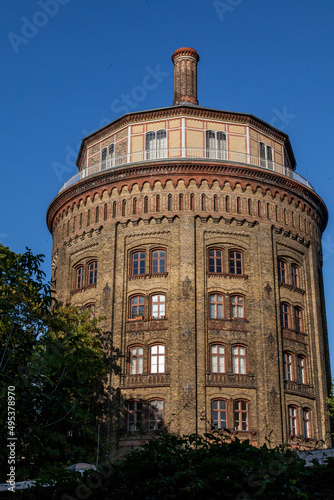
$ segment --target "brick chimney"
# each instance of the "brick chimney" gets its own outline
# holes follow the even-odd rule
[[[172,60],[174,64],[174,98],[173,105],[176,105],[186,103],[198,104],[197,95],[197,64],[199,60],[199,56],[195,49],[184,47],[176,50],[172,56]]]

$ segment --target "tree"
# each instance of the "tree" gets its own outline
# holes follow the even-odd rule
[[[96,425],[98,416],[102,417],[104,404],[110,396],[102,382],[109,371],[115,369],[117,354],[109,345],[109,356],[103,348],[101,340],[102,333],[97,324],[97,319],[91,318],[89,311],[79,311],[75,308],[57,308],[51,296],[50,285],[46,283],[44,274],[39,268],[42,261],[42,255],[34,256],[29,250],[21,256],[0,245],[0,315],[1,381],[0,392],[1,458],[3,478],[7,474],[6,439],[8,435],[7,414],[8,392],[15,393],[15,427],[17,467],[17,479],[33,477],[41,468],[62,462],[93,461],[96,448]]]

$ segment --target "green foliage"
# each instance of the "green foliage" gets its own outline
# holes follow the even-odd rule
[[[110,344],[102,348],[101,333],[95,318],[91,319],[89,311],[79,311],[74,308],[56,308],[55,302],[51,300],[50,286],[44,282],[44,275],[39,269],[43,256],[33,256],[29,250],[24,255],[19,255],[0,245],[0,376],[0,468],[1,478],[5,478],[8,471],[6,439],[8,435],[7,420],[7,403],[8,387],[15,386],[16,438],[16,476],[17,480],[36,477],[43,468],[55,464],[94,460],[96,447],[96,428],[97,418],[102,416],[105,400],[110,398],[103,385],[103,378],[114,369],[117,356]]]
[[[52,479],[58,478],[55,487],[34,489],[22,497],[29,499],[52,499],[71,500],[81,498],[112,500],[117,499],[127,500],[135,498],[139,500],[178,499],[230,499],[237,500],[278,498],[315,500],[313,499],[334,499],[334,460],[329,460],[327,465],[317,465],[313,468],[305,467],[305,463],[295,452],[288,449],[270,449],[265,446],[258,448],[252,447],[248,441],[242,442],[235,440],[225,443],[218,434],[202,437],[195,435],[181,437],[165,434],[158,438],[150,440],[139,449],[133,451],[122,460],[93,472],[88,472],[82,477],[71,481],[62,471],[61,476],[53,470]],[[49,484],[50,476],[43,479],[45,484]]]

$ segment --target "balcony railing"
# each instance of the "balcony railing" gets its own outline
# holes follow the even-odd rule
[[[220,162],[223,164],[227,162],[233,162],[238,164],[249,165],[266,170],[281,174],[305,185],[310,189],[314,190],[311,184],[304,178],[289,168],[276,162],[261,157],[239,152],[200,148],[175,148],[171,149],[154,150],[129,153],[125,155],[112,157],[102,162],[93,164],[77,173],[68,180],[60,189],[59,193],[70,186],[83,179],[89,177],[127,165],[132,164],[160,161],[163,160],[179,160],[177,159],[195,160],[204,159],[209,161],[212,160]]]
[[[208,373],[206,376],[206,384],[212,386],[216,386],[241,387],[256,387],[255,374],[246,374],[224,373]]]
[[[297,394],[304,396],[313,398],[315,397],[314,390],[314,386],[303,384],[297,382],[285,380],[284,382],[285,386],[285,390],[290,393]]]

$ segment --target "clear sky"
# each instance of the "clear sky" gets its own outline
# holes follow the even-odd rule
[[[173,67],[171,56],[175,49],[185,46],[196,48],[200,56],[198,68],[198,97],[200,105],[217,109],[250,113],[272,124],[289,135],[297,162],[297,172],[309,180],[326,203],[330,214],[329,224],[323,236],[324,272],[328,324],[333,374],[334,362],[334,196],[333,147],[334,13],[333,0],[7,0],[1,0],[0,32],[1,70],[0,89],[1,111],[1,158],[0,241],[16,252],[24,252],[26,245],[35,253],[46,254],[44,269],[49,279],[52,242],[45,220],[47,207],[63,183],[75,173],[75,158],[82,138],[126,112],[169,106],[173,100]],[[145,92],[138,90],[149,70],[160,73],[158,85]],[[125,95],[132,97],[125,102]]]

